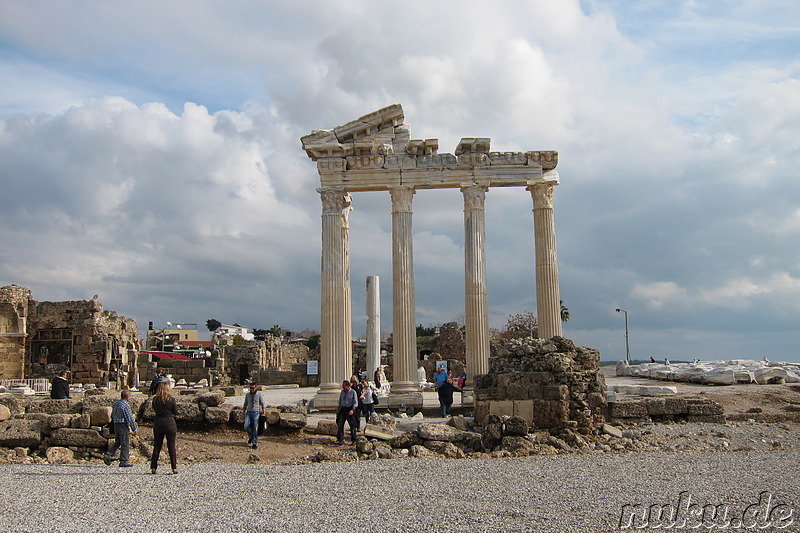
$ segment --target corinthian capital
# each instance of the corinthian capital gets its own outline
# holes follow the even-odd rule
[[[416,190],[412,187],[395,187],[389,189],[392,203],[392,213],[401,212],[412,212],[412,200]]]
[[[553,201],[554,183],[542,183],[540,184],[535,184],[526,188],[531,192],[535,209],[542,208],[553,208]]]
[[[323,215],[343,215],[343,195],[347,193],[342,188],[321,188],[316,190],[320,193],[321,198]]]
[[[470,186],[468,187],[462,187],[461,191],[464,197],[464,210],[483,210],[485,205],[485,194],[488,187],[478,186]]]

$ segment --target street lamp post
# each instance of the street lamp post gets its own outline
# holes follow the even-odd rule
[[[628,318],[628,311],[624,309],[618,308],[614,311],[624,313],[625,319],[625,330],[626,352],[626,360],[629,365],[631,361],[630,354],[629,341]]]

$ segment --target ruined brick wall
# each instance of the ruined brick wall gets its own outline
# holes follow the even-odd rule
[[[578,347],[571,341],[562,337],[554,337],[548,340],[529,338],[500,341],[492,348],[497,355],[490,358],[488,374],[477,376],[475,382],[475,419],[479,424],[490,414],[519,416],[535,427],[550,429],[569,427],[582,432],[592,432],[603,423],[601,411],[605,405],[605,381],[599,370],[600,352],[594,349]]]
[[[0,288],[0,379],[15,379],[24,378],[24,359],[26,339],[26,322],[29,308],[32,301],[30,288],[13,285]]]
[[[120,387],[132,385],[133,375],[137,371],[135,354],[139,349],[138,329],[134,320],[120,316],[112,311],[104,311],[100,302],[93,300],[37,303],[31,310],[28,322],[28,352],[25,362],[26,372],[29,377],[51,377],[61,370],[71,370],[73,382],[103,386],[108,381]]]

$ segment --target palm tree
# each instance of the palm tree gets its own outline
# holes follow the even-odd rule
[[[563,300],[560,300],[560,315],[562,322],[567,322],[570,318],[570,313],[568,309],[564,304]]]

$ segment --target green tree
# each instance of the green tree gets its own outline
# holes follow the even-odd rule
[[[570,314],[569,310],[564,304],[563,300],[560,300],[560,313],[561,321],[563,322],[567,322],[570,318]]]
[[[423,327],[421,324],[416,327],[416,337],[428,337],[436,335],[436,328],[431,326],[427,328]]]
[[[213,332],[214,331],[218,329],[222,325],[220,321],[217,320],[212,318],[213,319],[208,319],[206,322],[206,326],[208,330]]]
[[[245,346],[249,344],[241,335],[237,334],[233,336],[233,345],[236,346]]]
[[[318,349],[320,341],[320,337],[319,333],[314,335],[310,336],[308,340],[305,344],[310,350],[314,350]]]
[[[283,330],[279,325],[275,324],[269,329],[267,333],[271,334],[274,337],[281,337],[283,334]]]

